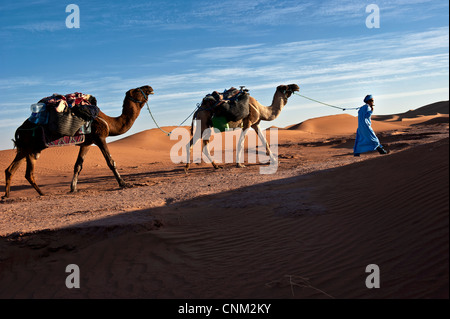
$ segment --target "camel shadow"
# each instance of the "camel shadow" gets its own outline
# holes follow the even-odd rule
[[[163,169],[145,172],[129,173],[122,173],[123,178],[128,184],[128,188],[142,187],[146,187],[154,185],[164,180],[176,178],[185,178],[191,176],[195,176],[213,173],[223,171],[229,171],[236,168],[235,164],[222,164],[220,169],[213,169],[206,163],[196,163],[186,175],[184,167],[180,167],[165,170]],[[110,192],[119,190],[125,188],[119,186],[109,174],[93,176],[87,174],[79,177],[78,183],[82,187],[75,192],[70,192],[70,185],[71,179],[69,178],[65,181],[59,181],[56,183],[43,182],[41,186],[44,191],[44,196],[49,195],[55,195],[63,193],[67,194],[78,195],[93,191],[101,191]],[[33,187],[27,183],[20,185],[11,185],[11,191],[29,191],[33,193]],[[266,164],[255,164],[246,163],[247,170]],[[45,192],[46,188],[58,188],[58,192]],[[5,185],[0,185],[0,193],[4,193],[6,188]],[[17,198],[11,198],[7,201],[12,201],[17,200]],[[24,197],[28,197],[28,195],[21,195],[20,198]]]

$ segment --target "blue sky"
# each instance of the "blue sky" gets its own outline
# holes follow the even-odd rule
[[[30,105],[43,97],[56,93],[84,92],[96,96],[101,110],[111,116],[119,116],[125,92],[129,89],[148,84],[154,88],[156,94],[150,99],[150,107],[160,125],[179,125],[208,92],[245,85],[262,104],[270,105],[277,84],[299,83],[302,94],[327,103],[347,107],[361,106],[364,95],[371,93],[376,97],[376,114],[390,114],[402,112],[449,98],[449,5],[447,1],[426,0],[314,1],[225,0],[169,1],[76,1],[17,0],[0,2],[0,149],[11,149],[15,129],[30,115]],[[294,95],[276,121],[266,123],[263,127],[273,125],[281,127],[302,122],[309,118],[343,113],[338,110],[320,105]],[[72,3],[78,5],[80,12],[80,28],[66,28],[66,6]],[[145,108],[128,135],[156,127]],[[380,28],[368,28],[366,6],[376,4],[380,10]]]

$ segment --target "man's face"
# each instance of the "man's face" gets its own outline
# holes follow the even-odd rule
[[[374,99],[369,99],[371,100],[368,100],[367,104],[371,106],[374,106]]]

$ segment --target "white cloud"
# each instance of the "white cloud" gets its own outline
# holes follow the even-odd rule
[[[16,119],[10,118],[6,118],[8,119],[0,119],[0,128],[11,128],[19,126],[17,125],[22,123],[19,122],[18,124],[18,121]],[[25,119],[24,117],[22,121],[25,121],[26,117]]]
[[[378,98],[387,99],[405,98],[408,97],[408,98],[413,97],[427,95],[434,95],[442,93],[447,94],[448,99],[449,89],[450,88],[446,87],[444,88],[439,88],[422,90],[414,91],[401,92],[389,94],[385,94],[378,96]]]
[[[31,32],[52,32],[66,29],[66,24],[65,26],[64,20],[60,21],[46,21],[29,23],[25,24],[21,24],[9,26],[6,27],[5,30],[14,30],[18,31],[23,30]]]

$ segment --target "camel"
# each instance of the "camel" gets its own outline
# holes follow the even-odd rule
[[[93,122],[91,126],[91,133],[86,134],[84,142],[78,145],[80,149],[74,168],[74,173],[71,185],[71,192],[76,192],[78,179],[86,155],[92,144],[96,144],[100,149],[105,159],[108,166],[113,173],[120,187],[124,188],[132,186],[124,181],[117,170],[116,165],[110,154],[106,141],[107,136],[117,136],[126,133],[132,126],[139,115],[142,108],[147,101],[149,95],[154,94],[151,86],[144,86],[127,91],[123,103],[123,107],[122,114],[118,117],[109,117],[100,111],[97,118]],[[41,143],[39,143],[29,135],[20,136],[19,129],[28,129],[33,128],[34,124],[26,120],[16,132],[16,140],[19,136],[20,144],[16,141],[17,151],[15,158],[9,167],[5,170],[6,182],[6,188],[4,198],[8,198],[10,194],[11,181],[12,177],[19,167],[22,162],[26,159],[27,166],[25,176],[28,181],[42,197],[44,194],[36,183],[34,175],[34,166],[41,152],[47,147]]]
[[[241,150],[243,146],[246,134],[250,127],[255,130],[266,149],[266,153],[270,156],[271,161],[276,161],[264,136],[259,125],[261,121],[273,121],[278,117],[289,98],[295,92],[300,90],[298,84],[291,84],[289,85],[279,85],[275,92],[271,106],[264,106],[258,102],[255,98],[249,96],[249,114],[244,118],[236,122],[228,122],[230,128],[235,128],[242,127],[242,131],[237,146],[236,165],[239,169],[246,166],[241,163]],[[203,105],[206,101],[204,100],[198,111],[194,115],[191,128],[191,138],[189,142],[186,146],[187,156],[187,161],[184,171],[187,175],[190,165],[190,154],[194,144],[199,140],[198,136],[202,136],[204,145],[202,150],[216,170],[220,168],[211,157],[208,145],[209,141],[209,137],[203,135],[205,130],[212,127],[212,117],[214,113],[213,108]],[[193,126],[194,120],[200,120],[200,134],[193,135]]]

